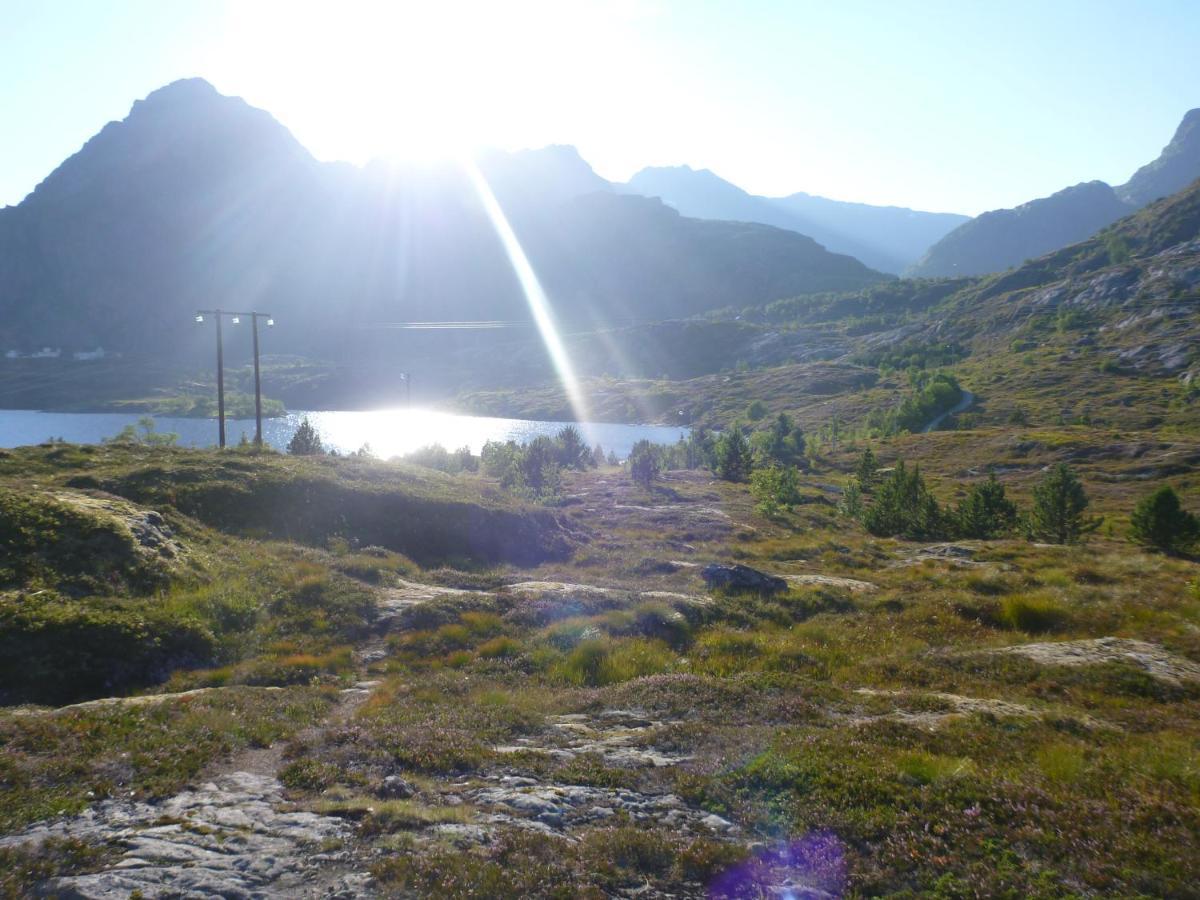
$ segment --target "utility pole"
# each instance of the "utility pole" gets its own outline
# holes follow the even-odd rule
[[[217,375],[219,438],[219,447],[223,449],[226,444],[223,360],[222,318],[229,315],[232,324],[239,324],[242,316],[250,317],[252,324],[253,350],[255,387],[256,446],[261,448],[263,444],[262,423],[260,361],[258,333],[258,318],[264,318],[268,327],[274,326],[274,318],[268,313],[252,312],[234,312],[216,309],[197,311],[195,318],[196,323],[203,323],[206,314],[215,318],[217,339]]]
[[[222,314],[219,309],[215,311],[217,343],[217,379],[218,401],[219,439],[219,448],[224,450],[226,443],[224,395],[223,362]]]
[[[262,446],[262,415],[258,328],[258,314],[251,312],[253,344],[253,355],[255,390],[255,407],[256,431],[255,444],[260,450]]]

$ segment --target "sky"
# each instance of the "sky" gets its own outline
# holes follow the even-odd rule
[[[426,158],[483,146],[510,149],[572,143],[603,177],[621,181],[648,164],[706,168],[754,193],[776,196],[802,191],[836,199],[970,214],[1015,205],[1087,179],[1119,184],[1158,154],[1187,110],[1200,105],[1200,4],[1194,0],[825,0],[612,0],[439,0],[427,3],[287,0],[0,0],[0,206],[16,203],[108,121],[125,117],[133,101],[178,78],[197,76],[274,114],[317,158],[361,164],[378,157]]]

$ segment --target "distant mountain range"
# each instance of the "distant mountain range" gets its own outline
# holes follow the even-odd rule
[[[61,348],[65,355],[97,349],[155,362],[194,360],[211,352],[211,334],[191,321],[200,307],[268,309],[280,324],[270,338],[271,351],[358,362],[373,354],[397,366],[403,345],[386,326],[410,320],[505,320],[527,328],[533,319],[507,249],[473,179],[461,166],[319,163],[268,113],[221,94],[201,79],[172,83],[134,104],[128,118],[109,124],[57,168],[19,205],[0,209],[0,354],[28,355],[44,347]],[[706,171],[683,167],[645,169],[623,186],[605,181],[570,147],[482,155],[476,160],[564,328],[577,331],[613,328],[808,295],[869,289],[924,253],[915,275],[994,272],[1085,238],[1153,198],[1174,192],[1200,172],[1200,110],[1191,111],[1162,155],[1117,189],[1095,181],[1019,207],[968,220],[960,216],[846,203],[800,194],[779,198],[756,197]]]
[[[1179,192],[1200,175],[1200,109],[1193,109],[1185,115],[1173,138],[1156,160],[1139,169],[1126,184],[1114,188],[1099,180],[1080,184],[1012,209],[987,212],[953,230],[934,245],[904,274],[916,277],[975,275],[1002,271],[1028,260],[1083,240],[1112,223],[1155,200]]]
[[[849,254],[878,270],[898,274],[917,260],[935,242],[970,218],[959,214],[922,212],[898,207],[884,207],[837,201],[802,193],[776,199],[753,195],[709,171],[680,166],[643,169],[616,190],[659,198],[683,214],[700,218],[764,223],[808,235],[833,252]]]
[[[270,114],[219,93],[203,79],[176,82],[137,102],[126,119],[108,124],[16,206],[0,209],[0,352],[56,347],[69,351],[100,347],[130,355],[174,358],[211,347],[211,338],[190,323],[196,307],[267,308],[280,321],[271,343],[276,351],[323,354],[332,359],[355,358],[380,324],[409,320],[531,320],[526,301],[506,250],[472,180],[461,166],[354,166],[318,162]],[[477,160],[564,326],[592,327],[686,316],[718,307],[745,305],[810,292],[860,288],[887,278],[852,257],[829,252],[808,236],[762,224],[693,220],[655,200],[615,193],[570,147],[487,155]]]

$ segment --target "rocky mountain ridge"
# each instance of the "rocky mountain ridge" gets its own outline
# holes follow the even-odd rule
[[[46,346],[173,358],[199,354],[212,341],[190,323],[196,307],[270,309],[278,319],[273,349],[351,360],[362,355],[364,333],[378,324],[412,319],[532,321],[524,293],[499,230],[469,173],[454,165],[400,166],[380,163],[362,168],[317,162],[273,117],[194,78],[167,86],[136,104],[125,120],[110,124],[42,182],[25,201],[0,213],[0,349],[25,353]],[[555,317],[567,325],[595,325],[687,315],[724,305],[862,286],[886,278],[852,258],[829,253],[808,237],[766,226],[691,220],[653,200],[613,195],[572,148],[549,148],[520,154],[486,154],[476,161],[550,298]]]
[[[1172,139],[1156,160],[1140,168],[1124,185],[1113,187],[1100,181],[1082,183],[1011,209],[990,211],[956,228],[927,250],[926,254],[905,272],[905,276],[920,277],[971,276],[1001,271],[1084,239],[1151,202],[1182,190],[1200,175],[1200,108],[1186,112]]]

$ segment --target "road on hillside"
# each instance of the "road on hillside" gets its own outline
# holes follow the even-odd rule
[[[958,403],[950,409],[936,416],[922,429],[922,433],[928,433],[937,429],[946,418],[950,416],[966,410],[973,404],[976,398],[974,394],[964,389]]]

